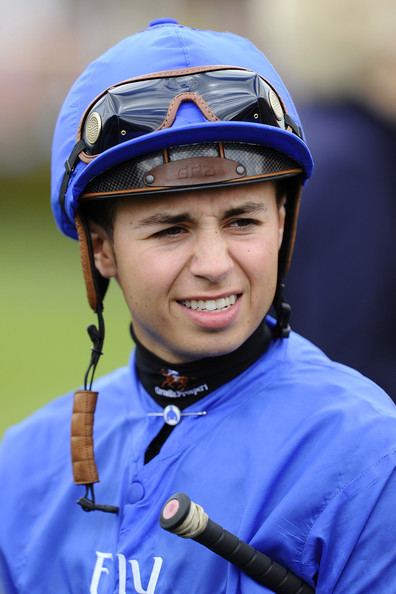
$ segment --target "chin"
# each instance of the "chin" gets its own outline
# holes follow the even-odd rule
[[[223,342],[218,340],[218,337],[212,336],[210,340],[206,340],[204,344],[197,346],[197,348],[193,350],[189,349],[179,355],[185,362],[198,360],[208,358],[223,356],[231,353],[237,349],[247,340],[248,336],[245,337],[240,340],[226,341]]]

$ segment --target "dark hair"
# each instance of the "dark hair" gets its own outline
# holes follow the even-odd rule
[[[91,221],[99,225],[112,237],[114,220],[117,206],[120,201],[126,199],[110,199],[87,200],[80,203],[79,212],[87,221]]]

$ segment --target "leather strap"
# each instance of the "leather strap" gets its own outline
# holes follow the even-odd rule
[[[244,167],[234,160],[217,157],[192,157],[162,164],[155,167],[148,172],[145,177],[147,184],[164,187],[187,186],[191,185],[213,183],[222,181],[226,181],[243,177],[246,172]],[[238,174],[238,166],[241,170]]]
[[[110,280],[103,278],[96,269],[94,262],[92,244],[89,229],[85,220],[78,214],[75,219],[75,223],[78,235],[80,248],[80,254],[83,274],[85,282],[88,302],[93,311],[97,312],[103,308],[103,300]]]
[[[74,398],[71,429],[71,449],[73,476],[75,484],[92,484],[99,481],[98,473],[94,457],[93,431],[94,415],[96,407],[98,392],[84,390],[74,392]]]

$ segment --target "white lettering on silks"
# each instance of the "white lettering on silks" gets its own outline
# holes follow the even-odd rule
[[[131,568],[133,581],[133,592],[129,593],[126,589],[127,577],[127,561],[124,555],[117,553],[118,565],[118,594],[154,594],[163,562],[162,557],[154,557],[152,570],[150,576],[146,589],[143,588],[139,563],[136,559],[129,560]],[[113,554],[96,551],[96,562],[91,580],[90,589],[90,594],[100,594],[99,585],[103,574],[110,575],[110,569],[105,566],[105,561],[110,560],[114,563],[113,558]]]
[[[104,553],[97,551],[96,554],[96,562],[91,581],[90,590],[90,594],[98,594],[98,588],[99,582],[101,578],[102,573],[109,574],[109,570],[104,565],[105,559],[113,559],[113,555],[110,553]]]
[[[119,583],[119,594],[126,594],[126,559],[124,555],[120,554],[117,555],[118,559]]]
[[[137,594],[155,594],[155,588],[157,584],[159,576],[163,561],[162,557],[154,557],[154,562],[148,585],[146,590],[143,589],[141,581],[140,570],[139,566],[138,561],[134,560],[130,560],[132,571],[134,586],[135,590]]]

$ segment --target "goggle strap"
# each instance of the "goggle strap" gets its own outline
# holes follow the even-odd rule
[[[294,120],[291,116],[286,113],[284,113],[284,118],[286,126],[291,128],[294,133],[300,138],[302,139],[303,137],[302,129]]]
[[[75,145],[72,150],[68,158],[65,163],[65,172],[62,178],[59,195],[59,202],[62,209],[63,213],[67,216],[65,209],[65,198],[71,174],[74,171],[79,154],[87,148],[87,146],[84,140],[80,139]]]

